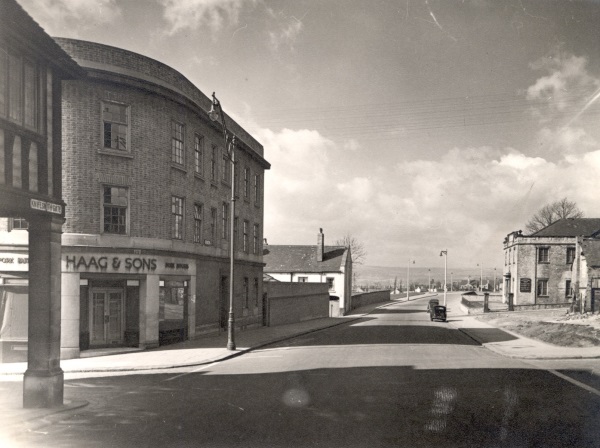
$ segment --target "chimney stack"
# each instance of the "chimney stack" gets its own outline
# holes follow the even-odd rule
[[[321,227],[318,235],[317,248],[317,259],[318,263],[323,261],[324,251],[324,237],[323,230]]]

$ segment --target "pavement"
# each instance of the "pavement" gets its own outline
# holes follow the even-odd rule
[[[362,307],[343,317],[316,319],[292,324],[237,331],[235,335],[236,350],[227,350],[227,333],[225,332],[150,350],[122,349],[116,354],[114,350],[91,352],[92,356],[60,361],[66,379],[72,374],[92,374],[151,371],[164,371],[179,368],[205,365],[225,360],[280,341],[361,319],[378,308],[406,302],[406,298],[396,296],[393,301]],[[448,324],[465,334],[495,353],[512,358],[535,359],[585,359],[600,358],[600,347],[582,348],[560,347],[524,337],[510,331],[498,329],[463,312],[460,307],[460,299],[449,295],[448,308]],[[30,430],[46,425],[49,416],[63,412],[74,411],[88,404],[84,402],[65,402],[63,406],[47,409],[22,409],[22,377],[28,363],[5,363],[0,365],[0,415],[3,427],[0,431],[0,446],[3,439],[3,432]],[[410,302],[431,297],[432,293],[410,298]]]

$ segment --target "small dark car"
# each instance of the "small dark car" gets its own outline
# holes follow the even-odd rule
[[[430,319],[431,321],[438,320],[445,322],[446,322],[446,307],[444,306],[436,305],[431,308],[430,313]]]
[[[430,299],[428,303],[427,310],[427,312],[431,312],[431,310],[434,306],[439,305],[439,300],[437,299]]]

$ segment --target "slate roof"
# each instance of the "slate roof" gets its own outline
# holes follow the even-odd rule
[[[558,221],[531,235],[534,237],[575,237],[579,236],[590,237],[594,237],[600,234],[600,218],[566,218]]]
[[[340,272],[345,263],[345,258],[346,248],[342,246],[325,246],[323,259],[322,263],[317,261],[317,246],[293,245],[270,245],[265,247],[263,254],[263,260],[266,264],[263,271],[269,273],[289,273],[293,272],[306,273]]]

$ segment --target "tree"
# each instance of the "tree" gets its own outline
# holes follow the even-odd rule
[[[526,229],[529,234],[532,234],[540,230],[561,219],[568,218],[582,218],[584,215],[575,202],[569,201],[566,197],[556,201],[545,205],[535,213],[531,219],[526,223]]]
[[[358,265],[363,264],[366,258],[367,254],[366,250],[362,242],[358,241],[355,237],[350,234],[346,234],[343,238],[337,240],[335,244],[339,246],[349,247],[351,252],[351,258],[353,265]]]

